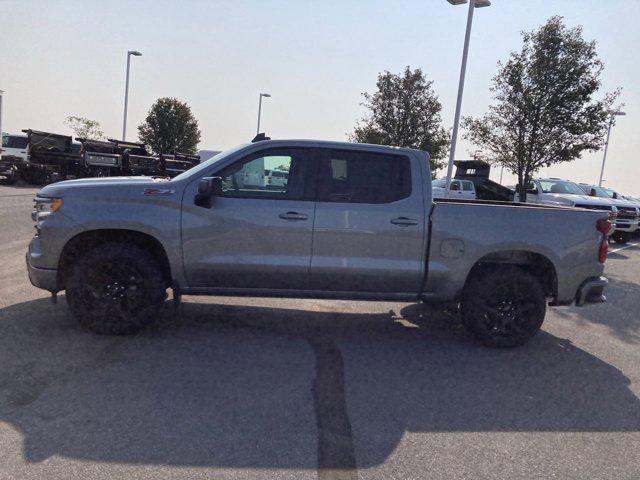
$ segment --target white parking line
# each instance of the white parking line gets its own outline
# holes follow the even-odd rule
[[[614,253],[619,251],[624,250],[631,247],[638,246],[640,245],[640,243],[630,243],[632,244],[628,244],[622,247],[610,250],[609,251],[610,253]]]

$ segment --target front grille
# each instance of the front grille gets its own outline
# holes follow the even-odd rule
[[[575,207],[577,208],[581,208],[593,210],[611,211],[613,207],[606,205],[602,205],[582,204],[576,204]]]
[[[619,218],[624,219],[634,220],[638,218],[638,210],[634,207],[618,207],[619,212],[618,215]]]

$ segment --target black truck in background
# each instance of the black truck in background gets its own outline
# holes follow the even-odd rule
[[[41,185],[67,179],[112,176],[144,176],[173,177],[200,163],[200,156],[177,153],[154,156],[149,152],[144,144],[110,139],[106,141],[81,138],[76,138],[76,143],[70,136],[28,129],[23,131],[27,137],[27,158],[8,157],[0,159],[0,183],[13,184],[21,177],[28,184]]]

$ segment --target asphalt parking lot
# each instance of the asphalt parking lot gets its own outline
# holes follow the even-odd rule
[[[453,315],[410,304],[186,297],[178,311],[168,301],[158,325],[136,337],[104,337],[81,331],[70,317],[62,294],[53,306],[45,293],[28,284],[23,256],[33,230],[30,213],[34,188],[0,187],[0,458],[0,479],[136,478],[143,479],[217,478],[428,479],[640,478],[640,246],[632,245],[611,254],[605,272],[610,278],[607,304],[581,308],[550,308],[542,332],[524,347],[510,350],[488,350],[474,343]]]

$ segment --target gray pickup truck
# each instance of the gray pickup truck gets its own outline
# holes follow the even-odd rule
[[[138,331],[154,320],[171,287],[176,302],[183,295],[230,295],[431,302],[457,305],[469,330],[485,345],[501,347],[522,344],[540,329],[547,306],[604,302],[602,274],[607,253],[608,213],[583,209],[456,200],[433,201],[428,154],[417,150],[338,142],[266,140],[253,142],[220,154],[171,180],[142,177],[69,180],[46,186],[36,195],[33,216],[37,231],[26,254],[31,283],[54,294],[65,289],[69,308],[82,325],[98,333],[123,334]],[[284,180],[275,184],[265,179],[265,171],[284,171]]]

